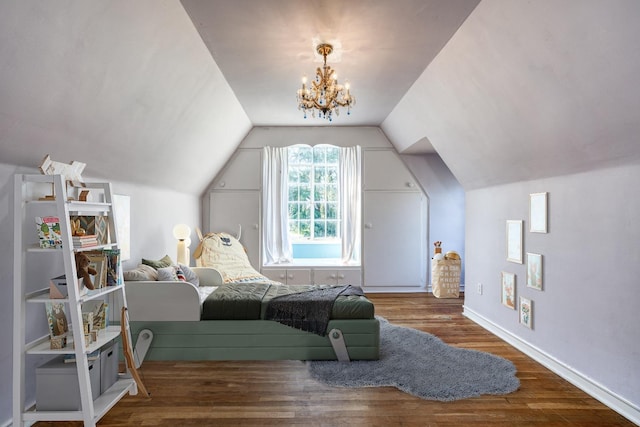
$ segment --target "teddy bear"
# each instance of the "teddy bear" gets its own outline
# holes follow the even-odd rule
[[[84,286],[91,290],[95,289],[94,285],[91,278],[91,274],[95,276],[97,272],[94,268],[90,266],[91,262],[88,256],[80,251],[75,254],[75,258],[77,273],[77,277],[83,279]]]

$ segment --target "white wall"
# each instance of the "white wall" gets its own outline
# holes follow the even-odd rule
[[[412,172],[429,198],[429,258],[433,256],[434,250],[433,241],[442,241],[442,248],[445,253],[450,250],[458,252],[462,259],[461,284],[465,285],[465,195],[464,190],[442,160],[437,154],[428,154],[426,155],[401,155],[402,159]]]
[[[466,192],[466,272],[468,291],[465,295],[465,308],[480,315],[499,328],[545,353],[569,369],[573,370],[640,409],[640,330],[637,323],[640,292],[638,281],[640,274],[640,223],[637,218],[640,207],[637,185],[640,180],[640,165],[631,165],[578,174],[509,184]],[[525,265],[506,262],[505,223],[508,219],[524,219],[524,252],[543,254],[543,291],[526,288]],[[501,305],[500,300],[500,271],[516,273],[517,297],[523,296],[533,300],[533,329],[529,330],[518,323],[518,312]],[[536,192],[549,192],[549,233],[543,234],[528,233],[528,194]],[[475,283],[484,283],[484,293],[480,295],[475,292]]]
[[[131,199],[131,260],[124,263],[124,269],[137,265],[142,257],[156,259],[168,254],[175,260],[176,242],[172,235],[172,227],[178,223],[186,223],[192,227],[201,226],[200,207],[199,197],[187,194],[119,182],[111,182],[114,194],[130,195]],[[15,173],[39,173],[35,170],[0,163],[0,240],[6,243],[0,246],[0,289],[7,291],[6,297],[0,298],[0,323],[7,326],[0,331],[0,339],[5,345],[0,346],[0,425],[4,425],[12,419],[12,366],[13,298],[11,298],[13,286],[13,231],[14,227],[13,208],[13,177]],[[42,362],[41,358],[29,356],[28,383],[26,397],[28,402],[35,398],[35,387],[33,369]],[[192,252],[197,244],[197,236],[192,232]],[[34,269],[46,270],[44,265],[32,265]],[[44,271],[40,274],[48,275],[48,271]]]
[[[464,239],[464,191],[446,165],[436,153],[427,155],[400,155],[402,160],[410,170],[429,198],[429,240],[428,244],[429,256],[433,255],[432,242],[436,240],[443,240],[445,250],[455,250],[462,256],[464,265],[465,244]],[[364,149],[394,148],[379,127],[254,127],[238,148],[246,150],[257,149],[267,146],[286,146],[300,143],[314,145],[325,143],[341,146],[359,145]],[[203,196],[203,218],[209,218],[209,191],[215,189],[229,163],[213,181],[208,190]],[[204,228],[208,230],[208,220],[204,219]],[[464,284],[464,266],[460,282]],[[233,156],[230,162],[235,161]]]
[[[287,146],[297,144],[307,144],[313,146],[319,144],[330,144],[338,146],[348,146],[359,145],[364,148],[394,148],[378,127],[325,127],[254,127],[240,144],[239,149],[261,149],[266,146]],[[209,227],[210,201],[209,192],[216,188],[218,177],[222,176],[229,165],[235,159],[232,155],[230,160],[213,180],[202,196],[202,212],[204,220],[204,231],[209,232]]]

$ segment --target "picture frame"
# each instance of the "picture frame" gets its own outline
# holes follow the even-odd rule
[[[507,261],[522,264],[523,262],[523,248],[522,244],[523,240],[523,220],[506,220],[506,243]]]
[[[533,329],[533,304],[531,300],[524,297],[519,297],[519,315],[520,323],[529,329]]]
[[[527,287],[531,288],[542,291],[543,281],[543,274],[542,255],[533,253],[527,253],[527,259],[526,263],[527,267],[526,276],[526,283]]]
[[[540,193],[531,193],[529,197],[529,218],[530,232],[535,233],[547,233],[547,212],[548,192],[542,192]]]
[[[515,290],[516,292],[515,279],[515,274],[502,271],[501,274],[501,301],[503,305],[514,310],[516,309]]]

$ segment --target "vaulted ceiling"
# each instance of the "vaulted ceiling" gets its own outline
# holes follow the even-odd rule
[[[635,81],[640,72],[640,2],[633,0],[543,0],[532,2],[506,0],[196,0],[76,1],[4,0],[0,2],[0,163],[37,167],[46,153],[59,161],[85,160],[88,175],[201,193],[253,126],[380,126],[397,149],[404,153],[438,153],[466,189],[564,174],[640,160],[640,93]],[[303,118],[294,101],[302,74],[312,75],[319,63],[313,47],[320,41],[333,42],[337,51],[327,59],[343,79],[349,78],[357,103],[351,116],[341,115],[330,124],[321,119]]]

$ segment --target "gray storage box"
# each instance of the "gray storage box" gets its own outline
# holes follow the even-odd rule
[[[118,378],[119,366],[118,341],[113,341],[110,343],[103,347],[100,356],[100,393],[102,394],[116,382]]]
[[[68,410],[72,411],[81,410],[80,391],[76,363],[64,363],[63,358],[58,357],[42,365],[36,369],[36,410]],[[88,362],[92,396],[94,400],[100,395],[100,357],[96,360]]]

